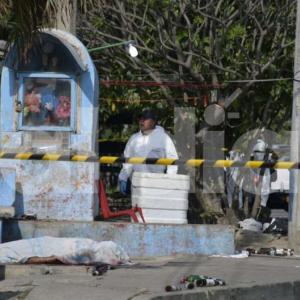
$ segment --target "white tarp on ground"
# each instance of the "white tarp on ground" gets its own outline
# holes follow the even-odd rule
[[[63,263],[68,264],[86,264],[105,263],[113,265],[129,263],[130,261],[128,256],[122,247],[111,241],[96,242],[94,240],[82,238],[64,238],[46,237],[48,236],[38,238],[26,239],[0,244],[0,263],[24,263],[31,257],[47,257],[54,256]]]

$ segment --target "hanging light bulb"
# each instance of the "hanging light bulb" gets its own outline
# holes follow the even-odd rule
[[[131,40],[129,41],[122,41],[117,43],[111,44],[107,44],[100,47],[88,49],[89,52],[96,52],[105,49],[118,46],[125,45],[126,50],[132,58],[138,56],[138,51],[136,47],[135,46],[135,42]]]
[[[131,41],[128,45],[128,53],[129,53],[131,57],[137,57],[138,55],[138,51],[137,49]]]

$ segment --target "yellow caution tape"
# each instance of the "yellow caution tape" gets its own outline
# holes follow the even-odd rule
[[[20,153],[16,154],[16,159],[27,160],[31,157],[33,153]]]
[[[137,164],[144,164],[146,159],[147,158],[139,157],[131,157],[133,158],[128,158],[128,162],[127,160],[128,163]]]
[[[189,159],[186,163],[188,166],[193,167],[200,167],[204,162],[204,160],[202,159]]]
[[[89,157],[90,156],[82,155],[74,155],[73,157],[72,155],[71,161],[86,161]]]
[[[105,164],[113,164],[117,162],[118,158],[119,157],[112,157],[104,156],[99,158],[99,162]]]
[[[235,161],[225,160],[218,160],[214,163],[213,167],[221,168],[224,167],[231,167],[231,166],[234,162]]]
[[[59,159],[61,155],[59,154],[45,154],[42,158],[42,160],[46,160],[55,161]]]
[[[159,158],[155,163],[155,164],[164,165],[171,165],[175,163],[176,161],[176,159],[166,158]]]
[[[99,157],[95,155],[93,156],[81,154],[69,154],[47,153],[35,153],[27,152],[17,153],[3,152],[0,152],[0,159],[8,159],[31,160],[65,161],[78,162],[94,162],[104,164],[118,164],[122,163],[141,164],[172,165],[186,165],[190,167],[202,167],[225,168],[230,168],[234,167],[241,168],[263,168],[286,169],[300,169],[300,163],[294,162],[279,161],[277,162],[253,161],[242,161],[238,162],[231,160],[216,160],[194,159],[183,160],[171,158],[156,158],[134,157],[127,158],[112,156],[105,156]]]

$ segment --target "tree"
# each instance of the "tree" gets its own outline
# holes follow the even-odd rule
[[[26,1],[18,0],[14,1],[10,0],[0,2],[0,34],[2,39],[6,39],[9,43],[15,42],[17,40],[22,40],[23,43],[31,40],[32,36],[41,29],[48,27],[55,27],[62,28],[69,31],[75,32],[75,20],[77,8],[77,0],[30,0]],[[80,10],[84,11],[86,1],[79,1]]]
[[[278,78],[293,77],[292,64],[296,5],[294,0],[284,1],[274,1],[254,0],[248,1],[234,0],[178,1],[166,0],[162,1],[154,0],[142,1],[100,0],[93,3],[82,18],[78,31],[80,38],[91,48],[108,43],[131,39],[136,41],[141,53],[140,57],[131,61],[117,48],[113,48],[109,51],[104,51],[93,56],[103,78],[125,78],[132,81],[138,77],[160,83],[167,81],[199,84],[199,88],[171,89],[167,86],[162,86],[159,97],[164,97],[168,104],[163,107],[172,107],[178,105],[188,105],[183,100],[193,96],[199,99],[210,94],[208,85],[223,85],[217,90],[218,94],[217,98],[225,98],[225,106],[227,110],[247,112],[247,119],[243,113],[243,118],[235,129],[232,124],[225,124],[227,146],[231,146],[236,138],[247,130],[263,126],[272,129],[278,129],[278,124],[286,123],[290,116],[290,100],[292,81],[275,81],[260,83],[256,81],[265,78]],[[208,130],[213,129],[203,122],[203,105],[198,105],[197,110],[198,145],[201,146],[201,138],[204,138]],[[207,200],[199,193],[202,206],[209,207],[212,202],[211,198]],[[149,98],[146,88],[138,91],[145,99]],[[211,209],[219,211],[218,200]],[[198,155],[201,156],[201,147],[197,147]]]

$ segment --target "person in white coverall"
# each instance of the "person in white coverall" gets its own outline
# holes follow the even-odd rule
[[[271,191],[271,182],[277,179],[277,173],[275,169],[265,168],[260,168],[255,171],[254,169],[254,182],[256,185],[256,189],[260,188],[260,190],[255,191],[260,194],[260,206],[257,212],[253,211],[255,215],[256,220],[260,221],[264,218],[270,214],[270,212],[267,206],[269,195]],[[257,161],[275,162],[273,155],[273,151],[267,147],[269,146],[261,139],[258,139],[253,149],[253,159]]]
[[[160,158],[171,158],[178,159],[177,151],[172,140],[162,127],[157,125],[157,118],[155,113],[150,110],[144,110],[139,117],[139,123],[140,131],[132,135],[127,143],[124,151],[124,155],[126,158],[135,157]],[[133,172],[165,173],[165,171],[169,174],[176,174],[178,167],[176,166],[168,166],[166,167],[161,165],[147,164],[132,164],[124,163],[121,171],[119,175],[119,190],[123,195],[130,194],[130,180]]]

